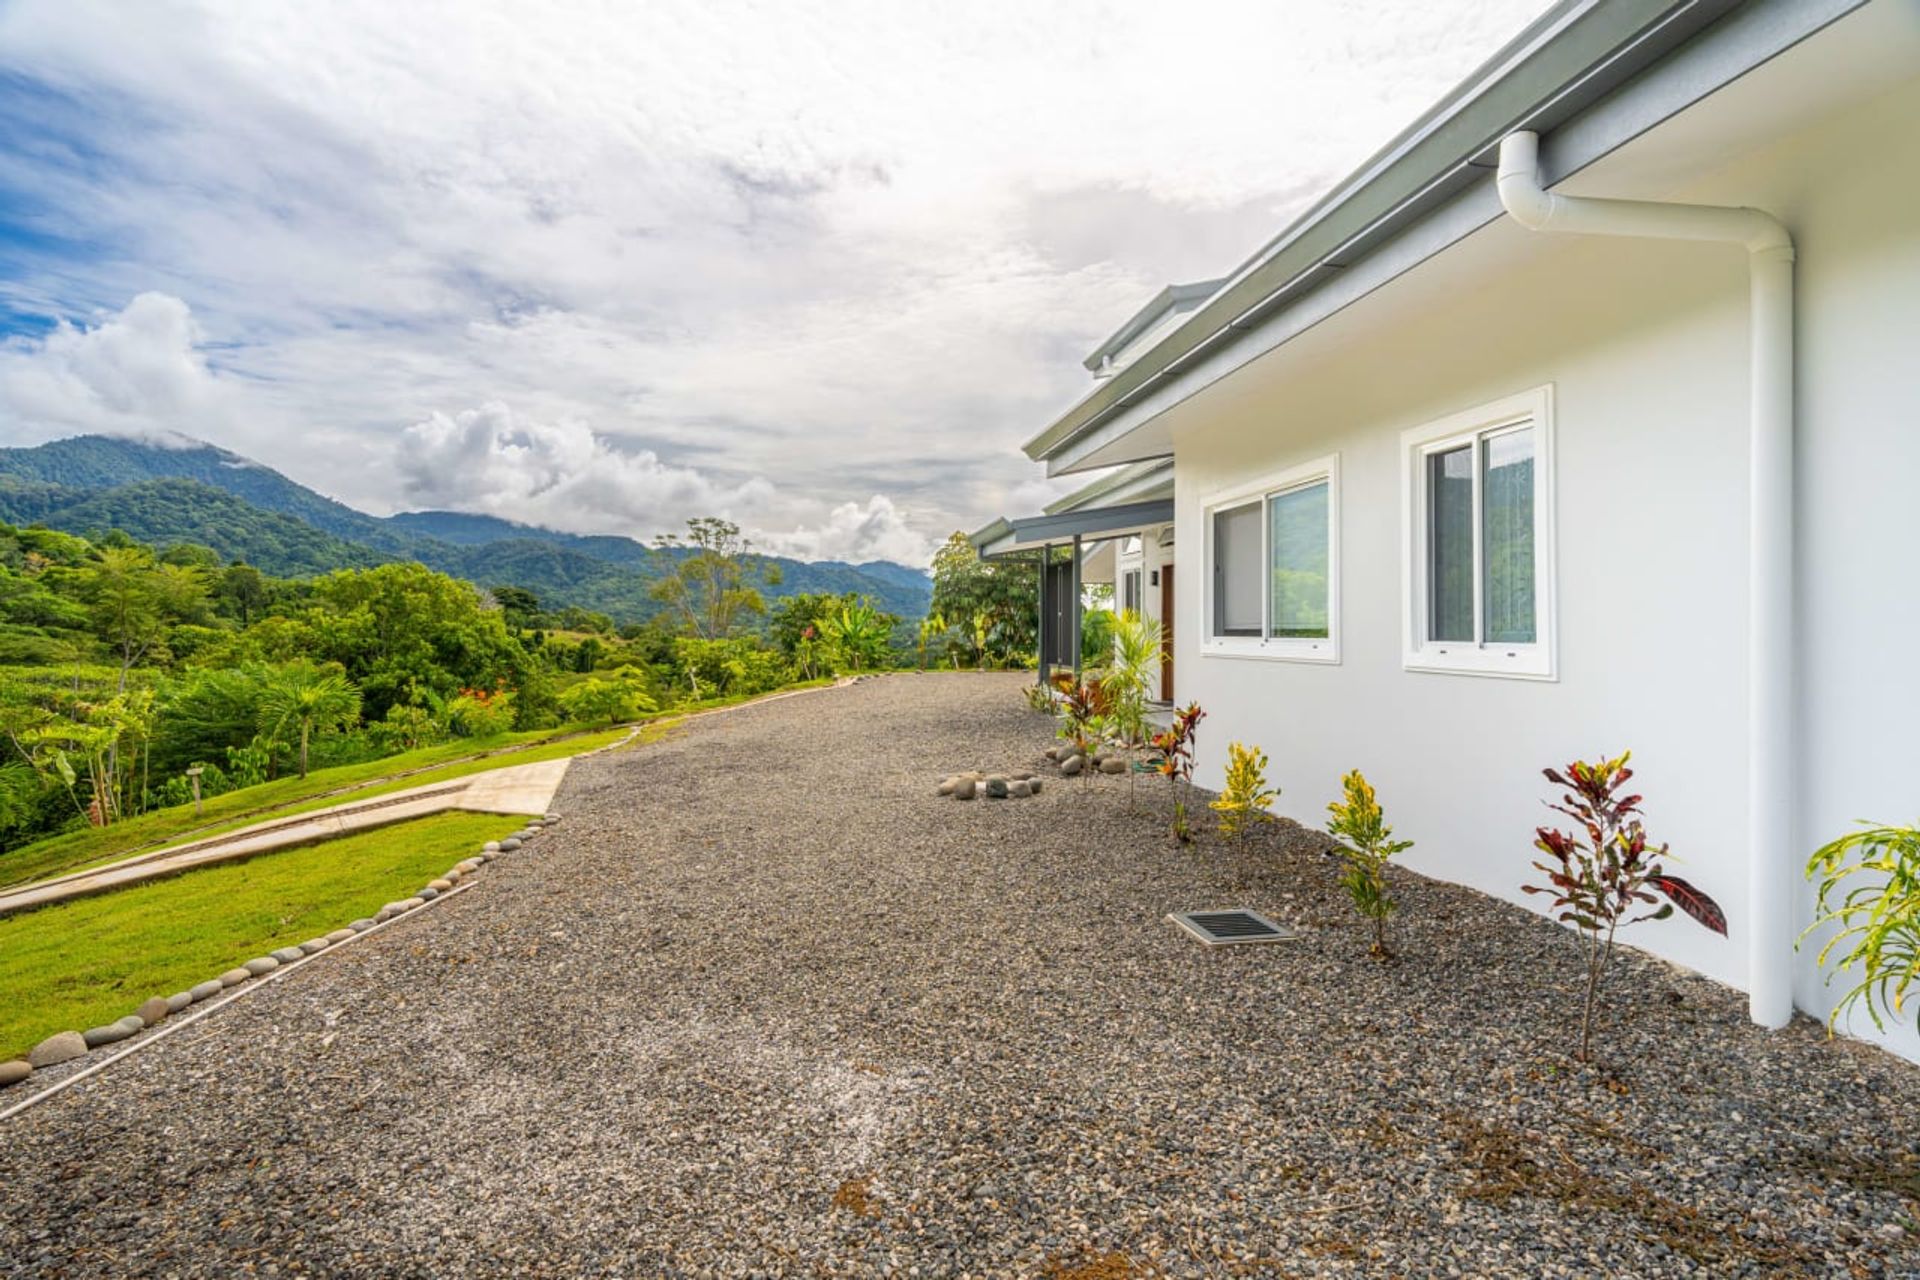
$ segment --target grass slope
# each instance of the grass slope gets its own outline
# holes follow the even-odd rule
[[[257,955],[324,934],[415,890],[481,846],[514,830],[521,820],[502,815],[447,813],[235,863],[226,864],[0,919],[0,1060],[24,1053],[42,1038],[63,1030],[83,1030],[127,1015],[146,997],[181,991]]]
[[[458,740],[357,764],[313,771],[306,779],[284,778],[208,799],[197,820],[191,803],[147,814],[104,828],[79,827],[0,855],[0,887],[24,883],[115,860],[167,844],[208,836],[260,821],[492,769],[569,756],[615,741],[628,731],[622,728],[585,733],[544,731],[507,735],[483,741]]]

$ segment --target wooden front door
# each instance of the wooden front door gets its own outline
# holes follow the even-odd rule
[[[1169,563],[1160,567],[1160,618],[1162,629],[1162,674],[1160,696],[1161,700],[1171,702],[1174,695],[1175,613],[1174,598],[1173,565]]]

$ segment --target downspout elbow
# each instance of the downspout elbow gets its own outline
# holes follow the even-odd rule
[[[1540,184],[1538,172],[1538,134],[1522,130],[1508,135],[1501,142],[1496,182],[1503,209],[1516,221],[1532,230],[1547,230],[1552,220],[1556,198]]]
[[[1539,177],[1538,134],[1520,130],[1502,139],[1496,182],[1502,206],[1513,219],[1532,230],[1586,234],[1690,240],[1738,244],[1753,256],[1792,262],[1794,252],[1791,236],[1783,224],[1763,211],[1751,208],[1562,196],[1546,190]]]

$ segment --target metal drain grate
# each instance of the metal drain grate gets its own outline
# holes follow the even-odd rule
[[[1171,913],[1168,918],[1205,945],[1214,946],[1291,940],[1299,936],[1296,930],[1276,923],[1257,912],[1241,909],[1231,910]]]

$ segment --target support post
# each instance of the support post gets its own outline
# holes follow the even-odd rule
[[[1082,583],[1081,576],[1082,536],[1076,532],[1073,539],[1070,583],[1071,597],[1070,630],[1074,677],[1076,685],[1080,683],[1082,675],[1081,645],[1082,637]]]
[[[1038,650],[1038,684],[1043,688],[1048,687],[1050,671],[1048,576],[1051,558],[1051,544],[1047,543],[1040,551],[1037,604],[1038,610],[1037,644]]]

